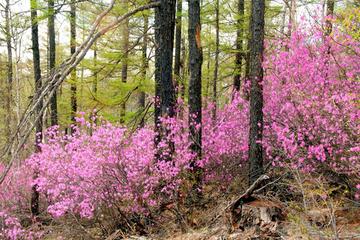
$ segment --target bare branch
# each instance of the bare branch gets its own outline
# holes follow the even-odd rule
[[[0,184],[2,184],[11,168],[21,149],[23,148],[35,125],[40,120],[52,97],[56,92],[56,91],[62,83],[71,72],[83,59],[96,40],[117,26],[126,19],[139,12],[160,6],[160,2],[153,2],[139,7],[117,18],[105,27],[100,28],[100,24],[104,17],[113,9],[116,0],[112,0],[108,8],[99,15],[94,22],[91,28],[89,35],[83,43],[78,47],[76,52],[68,59],[63,62],[51,75],[49,78],[44,78],[45,81],[42,87],[29,104],[22,116],[21,120],[16,129],[11,139],[5,148],[3,153],[1,159],[11,155],[10,160],[0,178]],[[36,114],[35,110],[41,101],[45,101],[40,111]],[[16,146],[14,146],[16,142],[16,136],[22,135],[19,133],[23,133],[21,138]],[[32,122],[30,121],[32,116],[36,119]]]

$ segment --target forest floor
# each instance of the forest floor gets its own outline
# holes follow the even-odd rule
[[[299,199],[287,202],[268,196],[260,198],[256,197],[253,201],[242,205],[241,219],[234,224],[229,224],[229,218],[225,210],[234,199],[240,195],[236,193],[216,193],[210,197],[208,202],[204,208],[198,208],[190,213],[185,209],[178,208],[174,212],[174,208],[166,210],[153,221],[157,223],[147,229],[147,234],[139,235],[135,233],[125,233],[117,229],[113,228],[111,233],[104,235],[104,225],[101,226],[74,218],[65,225],[54,223],[44,228],[47,233],[43,239],[48,240],[116,240],[120,239],[137,240],[164,240],[168,239],[179,240],[238,240],[286,239],[290,240],[305,239],[314,239],[318,240],[333,239],[360,240],[360,203],[342,196],[318,198],[319,192],[314,191]],[[186,219],[179,220],[179,216],[186,216]],[[309,191],[306,186],[302,190]],[[264,208],[267,216],[263,216]],[[175,214],[180,212],[188,214]]]
[[[100,229],[96,228],[84,228],[79,223],[75,223],[71,226],[53,226],[47,229],[48,233],[44,239],[47,240],[88,240],[93,239],[116,240],[120,239],[137,240],[164,240],[168,239],[177,240],[242,240],[285,239],[289,240],[312,239],[320,240],[333,239],[360,240],[360,206],[350,206],[346,209],[335,209],[336,223],[336,235],[334,230],[334,226],[329,218],[331,214],[329,209],[310,210],[308,213],[296,213],[299,215],[292,215],[285,220],[269,224],[269,226],[261,226],[255,223],[253,226],[247,226],[244,230],[237,229],[229,233],[228,227],[223,218],[223,216],[219,217],[218,214],[214,214],[212,218],[210,217],[208,222],[202,221],[203,226],[189,227],[183,232],[179,229],[180,227],[173,224],[166,226],[158,233],[145,236],[133,235],[123,235],[120,231],[116,231],[112,234],[105,237],[100,235]],[[203,212],[198,215],[199,219],[209,217],[207,212]],[[296,214],[293,210],[292,214]]]

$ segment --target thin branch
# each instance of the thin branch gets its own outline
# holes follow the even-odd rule
[[[160,6],[160,2],[153,2],[139,7],[117,18],[107,26],[99,29],[100,24],[103,18],[112,10],[116,0],[112,0],[108,8],[97,17],[92,26],[88,37],[80,46],[74,54],[70,58],[66,60],[53,72],[49,78],[46,78],[43,86],[31,101],[24,113],[18,126],[11,139],[7,145],[1,158],[5,156],[11,155],[10,161],[3,172],[0,177],[0,184],[3,183],[15,160],[18,156],[21,149],[23,148],[35,125],[40,120],[52,97],[56,92],[56,91],[62,83],[71,72],[83,59],[96,40],[109,31],[113,29],[126,19],[139,12]],[[20,141],[18,145],[14,147],[16,140],[16,138],[23,130],[25,133]],[[35,110],[43,100],[44,103],[40,111],[36,114]],[[30,120],[31,116],[35,116],[35,121],[31,122]],[[30,124],[29,128],[23,129],[27,124]],[[14,152],[11,151],[15,148]],[[45,99],[46,95],[48,99]]]

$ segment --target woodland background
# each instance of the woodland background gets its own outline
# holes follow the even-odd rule
[[[311,239],[340,239],[344,236],[359,237],[360,233],[358,222],[360,185],[359,137],[359,74],[360,1],[356,0],[252,0],[151,1],[139,0],[104,1],[100,0],[1,0],[0,7],[0,147],[3,151],[0,168],[0,239],[98,239],[121,239],[133,235],[151,236],[155,239],[195,238],[227,237],[231,239],[276,239],[280,237],[305,236]],[[223,224],[218,218],[223,213],[230,223]],[[262,215],[261,209],[274,213]],[[244,204],[254,205],[250,210]],[[286,227],[277,227],[286,222]]]

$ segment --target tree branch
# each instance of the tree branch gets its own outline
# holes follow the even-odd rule
[[[79,46],[74,54],[70,58],[66,60],[53,72],[49,78],[45,78],[43,86],[31,101],[22,116],[21,120],[16,129],[11,139],[6,146],[0,159],[11,155],[10,160],[0,177],[0,186],[4,181],[20,151],[23,148],[35,125],[40,119],[49,104],[52,97],[61,84],[71,72],[83,59],[88,51],[97,39],[116,27],[126,19],[139,12],[160,6],[160,2],[152,2],[146,5],[141,6],[117,18],[107,26],[99,29],[100,24],[103,18],[113,9],[116,0],[112,0],[108,8],[99,15],[94,22],[91,28],[89,35],[83,43]],[[18,145],[14,146],[16,142],[16,136],[20,135],[23,131],[24,133],[22,139],[20,139]],[[37,114],[35,110],[42,100],[45,100],[41,109]],[[31,123],[30,119],[32,116],[36,119]],[[24,129],[29,123],[30,125],[28,128]]]

